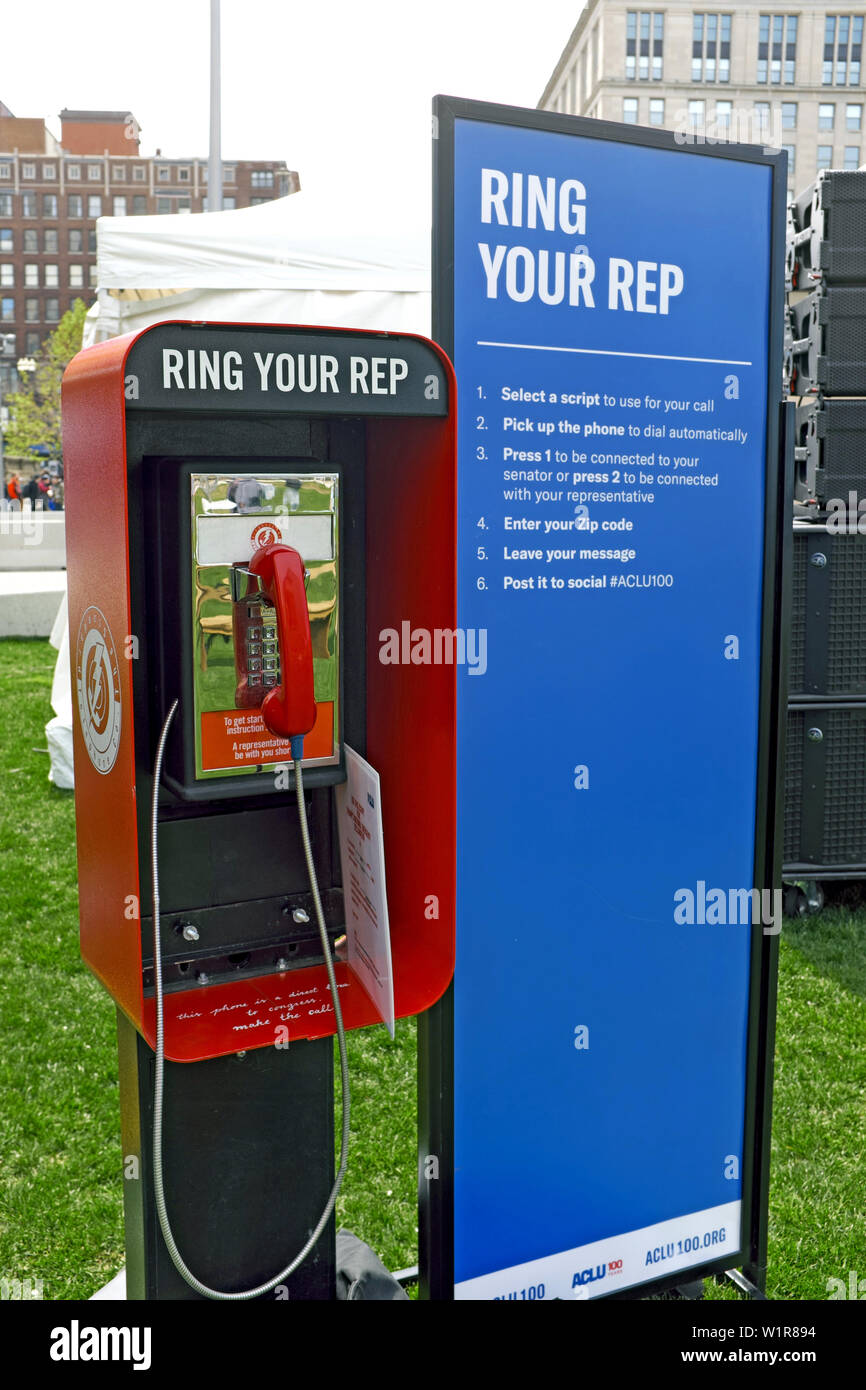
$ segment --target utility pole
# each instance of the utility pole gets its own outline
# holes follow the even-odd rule
[[[208,211],[222,211],[223,200],[222,185],[221,138],[220,57],[220,0],[211,0],[210,45],[210,132],[208,174]]]

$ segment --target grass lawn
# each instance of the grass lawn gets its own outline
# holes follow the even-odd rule
[[[42,1279],[46,1300],[87,1298],[124,1263],[114,1005],[79,960],[78,950],[73,798],[48,783],[44,733],[55,654],[46,641],[0,641],[0,696],[5,714],[0,751],[2,806],[0,833],[4,890],[0,899],[0,1096],[0,1278]],[[768,1295],[780,1299],[826,1298],[828,1278],[866,1277],[866,1232],[863,1217],[866,1182],[861,1151],[866,1123],[866,909],[857,891],[847,886],[818,918],[786,923],[782,937],[776,1065]],[[392,1270],[416,1262],[415,1031],[412,1022],[401,1023],[393,1045],[382,1027],[350,1034],[353,1117],[349,1171],[338,1208],[338,1221],[369,1242]],[[708,1284],[709,1297],[737,1297],[732,1288]]]

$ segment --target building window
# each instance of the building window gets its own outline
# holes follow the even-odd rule
[[[822,85],[856,86],[860,84],[863,30],[863,15],[829,15],[825,21],[825,31],[822,74]]]
[[[818,113],[818,130],[832,131],[834,129],[835,111],[835,104],[819,104]]]
[[[83,249],[83,235],[81,229],[70,229],[68,235],[68,251],[73,254],[80,254]]]
[[[14,250],[14,240],[12,228],[1,227],[0,230],[0,251],[6,251],[10,252]]]
[[[133,215],[142,215],[147,213],[147,195],[133,195],[132,204],[132,209]]]
[[[156,201],[157,206],[156,210],[158,214],[169,214],[173,212],[172,199],[168,197],[157,197]]]
[[[623,107],[622,118],[625,123],[629,123],[636,124],[638,120],[638,100],[635,98],[623,98]]]
[[[157,180],[163,182],[170,182],[171,169],[167,166],[160,166],[157,171]]]
[[[43,216],[46,218],[57,218],[58,214],[58,199],[57,195],[51,194],[43,194]]]
[[[783,129],[796,129],[797,123],[797,103],[793,102],[783,102],[781,105],[781,123]]]
[[[71,163],[66,166],[66,177],[68,181],[79,181],[81,177],[81,166],[76,163]]]
[[[97,275],[97,268],[94,264],[88,267],[88,275],[89,285],[94,288],[96,288],[98,284]]]
[[[15,311],[15,302],[13,297],[3,297],[0,301],[0,320],[7,322],[14,321],[16,316]]]
[[[70,287],[83,287],[84,283],[84,267],[80,264],[70,264],[68,268],[68,281]]]
[[[39,268],[37,264],[25,264],[24,269],[24,287],[39,287]]]
[[[38,254],[39,248],[38,231],[35,229],[25,229],[23,235],[23,251],[27,254]]]
[[[59,287],[59,266],[55,263],[50,264],[45,264],[43,268],[44,272],[44,286],[51,288]]]
[[[57,177],[57,169],[55,163],[44,163],[42,167],[42,176],[44,181],[55,181]]]
[[[11,164],[7,162],[0,162],[0,179],[10,179],[12,176],[12,171]]]
[[[111,169],[111,177],[116,182],[122,182],[126,180],[126,172],[123,166],[114,165]]]
[[[122,217],[127,215],[127,200],[125,196],[114,196],[112,206],[112,215],[116,217]]]
[[[45,301],[45,322],[58,322],[60,317],[59,306],[59,299],[56,297],[48,297]]]
[[[102,216],[102,199],[101,195],[89,195],[87,202],[87,215],[89,219],[94,219]]]
[[[36,179],[36,165],[32,162],[22,162],[21,167],[21,177],[24,179]]]
[[[133,167],[133,181],[142,182],[146,181],[147,173],[146,165],[137,165]]]
[[[701,99],[690,99],[688,102],[688,125],[691,130],[696,130],[703,127],[705,119],[705,102]]]
[[[791,144],[783,144],[781,148],[787,154],[788,162],[788,175],[789,179],[794,174],[795,164],[795,146]]]
[[[5,287],[14,287],[15,282],[14,265],[6,263],[7,264],[0,264],[0,286]]]
[[[92,255],[96,254],[97,250],[97,235],[95,229],[88,230],[88,253]]]
[[[0,193],[0,216],[11,217],[13,212],[13,198],[11,194],[4,194]]]
[[[859,146],[845,146],[844,151],[844,163],[843,167],[847,170],[858,170],[860,162],[860,147]]]
[[[793,84],[795,80],[796,52],[798,17],[793,15],[760,14],[759,19],[759,36],[757,74],[757,83],[767,83],[768,77],[771,83],[777,85],[784,79],[785,84]]]
[[[223,180],[227,183],[234,183],[236,175],[235,172],[235,166],[231,165],[224,165],[223,170]]]
[[[651,125],[663,125],[665,116],[665,100],[656,98],[649,101],[649,119]]]
[[[697,13],[693,17],[692,67],[692,81],[730,82],[731,14]]]
[[[87,164],[87,177],[89,181],[100,181],[102,174],[101,164]]]
[[[25,336],[25,351],[27,356],[35,356],[39,354],[41,347],[41,339],[39,333],[28,332]]]
[[[663,65],[664,14],[646,11],[628,11],[626,33],[626,78],[648,80],[651,75],[653,80],[661,80]]]
[[[179,166],[177,170],[177,178],[179,182],[190,182],[190,168],[187,166]]]
[[[59,254],[59,234],[57,229],[46,229],[44,232],[44,245],[43,249],[46,254]]]
[[[251,187],[258,188],[272,188],[274,184],[274,175],[272,170],[253,170],[251,173]]]
[[[23,217],[31,217],[35,218],[38,216],[37,197],[36,193],[24,193],[21,195],[22,203],[21,211]]]
[[[848,104],[846,107],[846,129],[849,131],[860,131],[862,123],[862,104]]]
[[[715,121],[716,133],[725,139],[729,138],[731,125],[732,113],[732,102],[728,100],[720,100],[715,102]]]
[[[68,218],[79,218],[83,217],[83,199],[82,195],[68,195]]]
[[[818,145],[817,150],[817,166],[818,170],[832,168],[832,159],[833,149],[832,145]]]
[[[36,298],[27,298],[25,301],[25,322],[38,322],[40,318],[39,309],[39,300]]]

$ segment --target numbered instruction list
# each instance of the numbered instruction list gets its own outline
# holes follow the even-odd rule
[[[715,509],[709,499],[741,478],[750,434],[740,409],[740,380],[735,374],[718,372],[697,391],[687,389],[689,369],[668,374],[678,389],[652,393],[569,390],[505,379],[476,385],[474,467],[487,473],[485,511],[475,525],[481,535],[474,555],[478,589],[496,584],[509,594],[531,591],[671,587],[678,581],[668,545],[660,562],[656,544],[666,519],[657,516],[658,508],[676,513],[687,526],[712,525]]]

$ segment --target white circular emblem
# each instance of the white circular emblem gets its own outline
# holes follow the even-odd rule
[[[115,647],[107,620],[98,608],[91,606],[84,612],[79,627],[76,648],[76,681],[79,718],[87,752],[95,769],[102,774],[108,773],[114,765],[118,751],[121,726],[121,704],[119,670]]]
[[[276,523],[272,521],[267,521],[256,526],[251,533],[251,542],[254,549],[263,548],[268,545],[282,540],[282,534]]]

